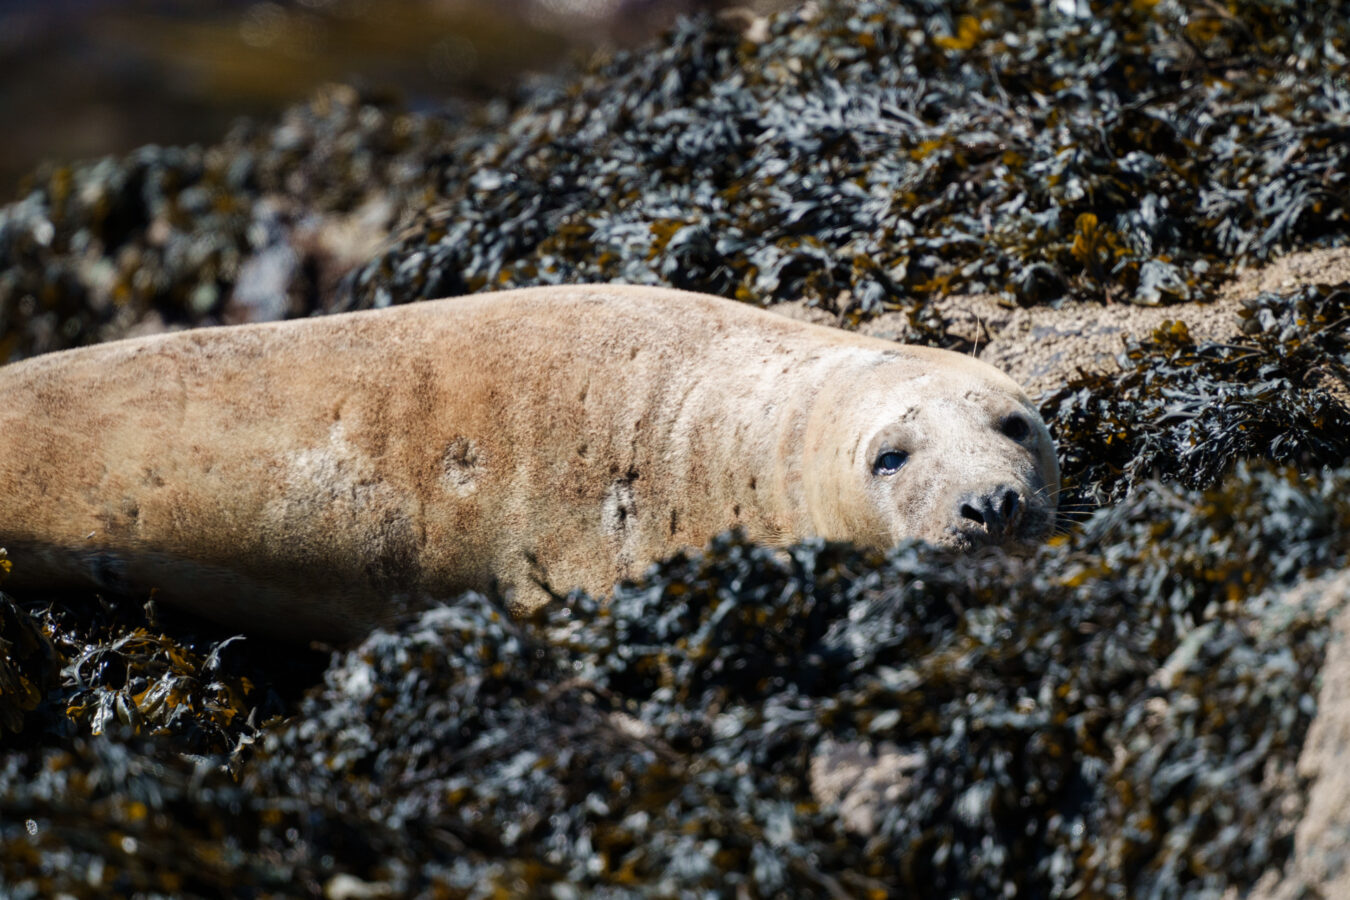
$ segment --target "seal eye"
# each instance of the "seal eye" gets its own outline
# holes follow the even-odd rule
[[[873,475],[891,475],[898,471],[906,462],[908,458],[908,454],[902,451],[889,450],[881,453],[874,462],[873,469]]]
[[[1001,432],[1010,439],[1019,443],[1027,438],[1031,432],[1030,425],[1024,417],[1013,413],[1001,422]]]

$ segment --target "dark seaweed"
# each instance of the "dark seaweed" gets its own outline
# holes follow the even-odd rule
[[[456,143],[439,172],[439,207],[356,280],[361,305],[544,282],[603,280],[667,284],[763,302],[803,296],[843,312],[953,292],[993,291],[1025,305],[1072,297],[1156,304],[1202,298],[1233,263],[1260,261],[1285,248],[1343,242],[1350,219],[1347,197],[1350,7],[1247,2],[1218,6],[1173,3],[1079,3],[1073,15],[1054,3],[823,3],[811,12],[777,17],[762,44],[727,29],[687,24],[657,50],[621,55],[574,84],[533,97],[513,116],[506,135],[471,135]]]
[[[947,293],[990,291],[1023,305],[1078,298],[1158,304],[1206,298],[1235,264],[1258,262],[1288,249],[1343,244],[1349,224],[1350,4],[1244,0],[1223,6],[1174,2],[986,3],[969,0],[910,0],[903,2],[826,2],[773,18],[759,43],[725,23],[690,20],[653,47],[603,60],[573,82],[539,84],[514,101],[463,114],[412,115],[382,97],[330,89],[271,128],[243,125],[214,148],[150,148],[90,165],[50,166],[35,174],[23,199],[0,213],[0,359],[116,337],[144,320],[209,324],[238,317],[292,316],[530,284],[602,280],[675,285],[761,303],[803,297],[840,312],[866,313]],[[323,235],[365,215],[379,234],[394,220],[407,225],[374,261],[337,253]]]
[[[370,215],[381,235],[400,199],[420,186],[423,165],[453,117],[413,117],[387,98],[338,87],[328,89],[266,129],[243,121],[217,147],[144,147],[123,158],[76,165],[48,165],[35,174],[24,199],[0,210],[0,361],[120,337],[137,324],[216,324],[220,321],[305,315],[329,301],[337,280],[353,263],[324,243],[322,229]],[[243,297],[233,294],[243,280]]]
[[[257,891],[257,896],[318,895],[342,875],[400,896],[566,896],[675,896],[700,891],[756,897],[885,896],[1069,896],[1213,896],[1249,884],[1287,855],[1303,801],[1295,765],[1310,718],[1329,625],[1317,591],[1286,595],[1299,581],[1345,565],[1350,551],[1350,469],[1307,479],[1288,469],[1240,469],[1221,489],[1202,494],[1152,484],[1031,559],[952,555],[916,544],[881,557],[810,543],[785,555],[723,537],[700,556],[674,559],[605,604],[575,595],[538,623],[514,624],[492,603],[471,594],[339,656],[291,717],[228,756],[178,755],[196,740],[184,722],[167,722],[151,744],[116,730],[101,740],[78,715],[64,738],[5,755],[0,874],[18,897],[158,890],[184,897]],[[857,761],[876,766],[887,755],[902,762],[870,790],[856,785],[848,817],[812,790],[813,779]],[[69,680],[46,701],[57,709],[77,692]]]
[[[1350,284],[1308,286],[1288,295],[1263,293],[1247,301],[1242,311],[1244,334],[1231,344],[1196,343],[1182,323],[1167,323],[1149,339],[1130,343],[1120,358],[1120,373],[1086,375],[1072,381],[1043,401],[1042,410],[1059,439],[1070,496],[1095,504],[1115,501],[1148,478],[1159,477],[1193,487],[1210,487],[1240,459],[1263,459],[1296,463],[1305,470],[1342,464],[1350,457]]]

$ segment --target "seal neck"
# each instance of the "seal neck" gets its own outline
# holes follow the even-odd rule
[[[850,540],[862,546],[883,546],[886,542],[886,524],[878,519],[872,497],[867,496],[865,445],[870,432],[865,391],[865,371],[839,373],[822,383],[809,402],[799,467],[803,482],[801,489],[806,524],[803,533],[828,540]]]

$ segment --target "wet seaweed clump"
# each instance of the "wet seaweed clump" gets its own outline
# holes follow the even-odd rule
[[[144,147],[124,157],[70,165],[47,164],[33,175],[20,201],[0,209],[0,361],[120,337],[132,329],[270,319],[307,314],[332,296],[339,277],[374,251],[408,195],[420,195],[423,165],[453,116],[412,116],[388,99],[335,86],[287,112],[280,122],[267,127],[241,122],[220,144],[210,147]]]
[[[1341,2],[1316,8],[1273,0],[1227,4],[1224,10],[1188,3],[990,3],[961,0],[910,0],[905,2],[819,3],[774,17],[754,40],[733,28],[688,22],[656,47],[613,57],[572,83],[534,93],[497,132],[460,134],[437,163],[439,200],[404,237],[356,278],[357,304],[378,305],[484,289],[593,280],[672,285],[760,302],[805,297],[843,313],[950,293],[993,291],[1024,305],[1074,298],[1157,304],[1205,298],[1233,264],[1258,262],[1286,249],[1344,243],[1350,223],[1346,129],[1350,8]]]
[[[232,776],[250,757],[254,742],[291,710],[302,689],[320,676],[327,655],[229,634],[199,622],[156,612],[154,603],[110,602],[92,594],[47,592],[36,598],[0,596],[0,720],[11,734],[0,736],[0,874],[6,897],[219,896],[222,890],[249,885],[254,870],[271,871],[272,859],[254,840],[262,827]]]
[[[363,894],[414,897],[735,895],[773,897],[953,895],[969,897],[1222,896],[1283,865],[1306,797],[1296,764],[1316,703],[1317,677],[1342,591],[1302,588],[1350,563],[1350,469],[1303,476],[1288,468],[1242,467],[1207,493],[1155,484],[1096,516],[1031,559],[955,555],[917,544],[881,556],[815,543],[784,553],[723,537],[702,554],[673,559],[606,602],[574,595],[534,623],[512,623],[494,603],[470,594],[334,657],[320,684],[241,753],[184,754],[193,734],[172,721],[160,736],[48,737],[6,758],[0,777],[0,872],[17,897],[61,890],[82,898],[138,890],[202,897],[248,885],[258,896]]]
[[[1060,445],[1070,495],[1092,505],[1114,502],[1152,477],[1196,488],[1210,487],[1240,459],[1265,459],[1298,464],[1304,470],[1341,464],[1350,456],[1350,283],[1311,285],[1287,294],[1262,293],[1243,304],[1241,335],[1231,343],[1195,342],[1182,323],[1167,323],[1148,339],[1131,343],[1119,357],[1120,372],[1081,375],[1047,398],[1041,408]]]
[[[56,674],[59,668],[54,649],[41,627],[23,610],[14,605],[12,601],[0,593],[0,737],[6,733],[17,734],[23,731],[27,714],[36,709],[56,683]],[[0,579],[10,570],[11,564],[4,550],[0,549]]]
[[[25,664],[28,681],[48,686],[39,703],[24,704],[35,713],[23,730],[25,735],[99,735],[114,729],[126,735],[172,735],[179,750],[194,754],[238,754],[258,736],[260,728],[287,709],[287,696],[294,696],[315,677],[323,655],[289,652],[282,666],[270,665],[268,641],[220,631],[169,611],[161,613],[152,601],[142,606],[125,600],[113,602],[96,595],[71,592],[24,600],[0,595],[5,627],[2,638],[12,643],[10,661]]]

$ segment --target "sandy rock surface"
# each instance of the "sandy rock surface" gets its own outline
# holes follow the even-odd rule
[[[1308,284],[1350,281],[1350,247],[1293,253],[1261,268],[1246,269],[1223,289],[1214,302],[1150,307],[1131,304],[1104,304],[1093,302],[1067,302],[1058,307],[1041,306],[1026,308],[1005,306],[993,295],[954,295],[934,301],[939,317],[951,323],[949,334],[974,347],[979,358],[999,367],[1024,384],[1033,397],[1051,391],[1079,372],[1116,371],[1115,358],[1127,339],[1144,338],[1168,320],[1183,322],[1195,340],[1225,342],[1240,334],[1238,312],[1242,301],[1265,291],[1289,291]],[[858,326],[860,332],[903,342],[911,329],[905,312],[886,312]],[[770,307],[783,315],[824,324],[838,324],[836,317],[801,300]]]
[[[1295,848],[1283,872],[1269,872],[1248,895],[1255,900],[1295,900],[1307,897],[1350,898],[1350,571],[1341,571],[1299,586],[1292,594],[1321,593],[1320,604],[1329,611],[1337,609],[1333,636],[1322,671],[1322,684],[1318,699],[1318,713],[1309,730],[1298,765],[1298,775],[1307,781],[1308,805],[1295,834]]]

